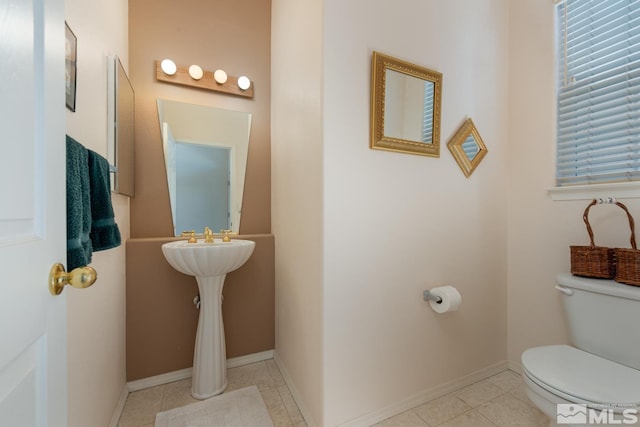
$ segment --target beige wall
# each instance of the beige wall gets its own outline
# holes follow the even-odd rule
[[[339,0],[325,1],[323,138],[324,144],[324,259],[325,425],[332,426],[372,413],[496,365],[506,360],[506,213],[508,89],[508,0],[452,1],[405,0],[397,2],[350,1],[347,7]],[[443,84],[440,159],[369,149],[370,66],[373,49],[443,73]],[[472,176],[467,180],[445,145],[467,118],[472,118],[489,151]],[[458,312],[437,316],[422,299],[422,290],[443,285],[456,286],[464,301]]]
[[[68,336],[69,426],[108,425],[125,387],[125,242],[129,235],[129,198],[113,194],[112,198],[117,222],[121,231],[123,246],[102,252],[94,252],[91,265],[97,270],[98,279],[92,287],[81,291],[72,289],[65,291],[68,299]],[[65,18],[78,39],[78,66],[76,112],[67,111],[67,133],[87,147],[106,157],[107,150],[107,55],[119,55],[126,70],[128,66],[128,13],[126,0],[101,0],[89,2],[78,0],[65,0]]]
[[[197,290],[194,278],[174,272],[161,254],[160,243],[172,239],[173,230],[156,100],[159,98],[252,113],[252,119],[240,229],[241,237],[255,239],[258,246],[249,262],[238,271],[230,274],[224,292],[223,316],[225,325],[228,358],[274,349],[274,252],[271,232],[270,155],[270,2],[189,0],[178,2],[167,0],[129,0],[129,43],[131,63],[130,75],[136,96],[136,196],[131,201],[131,239],[128,243],[127,270],[127,380],[134,380],[190,367],[192,363],[197,311],[192,302]],[[226,94],[160,82],[155,79],[156,61],[168,57],[180,65],[197,64],[209,72],[222,67],[231,76],[248,75],[254,86],[254,98],[250,99]],[[155,293],[151,299],[158,304],[148,303],[150,291]]]
[[[272,228],[276,238],[276,355],[299,406],[308,421],[323,425],[324,407],[322,389],[323,378],[325,374],[323,364],[324,354],[322,319],[323,301],[323,286],[322,275],[324,227],[323,222],[323,196],[322,71],[323,1],[272,0],[272,148],[271,152],[272,170]]]
[[[472,374],[503,365],[506,358],[506,225],[508,85],[508,4],[507,0],[447,1],[404,0],[399,2],[382,2],[325,0],[322,5],[299,6],[296,2],[274,2],[273,14],[272,159],[273,230],[276,236],[276,351],[298,392],[298,399],[316,424],[329,426],[374,419],[385,411]],[[442,72],[443,85],[441,157],[435,158],[369,150],[370,66],[372,49]],[[468,116],[472,117],[490,152],[471,178],[465,178],[445,145]],[[422,290],[446,284],[457,286],[465,301],[458,312],[437,316],[422,299]]]
[[[136,95],[136,196],[131,202],[131,237],[166,237],[172,235],[172,224],[156,100],[160,98],[253,113],[252,121],[240,234],[271,233],[270,182],[270,1],[255,2],[250,0],[226,1],[189,0],[178,2],[167,0],[129,0],[131,76]],[[254,83],[254,99],[249,99],[216,92],[160,82],[155,79],[155,61],[170,58],[180,65],[199,64],[203,69],[212,71],[222,67],[229,75],[238,76],[246,73]]]
[[[192,367],[196,332],[199,312],[193,303],[193,299],[199,292],[194,278],[178,272],[165,262],[160,246],[176,238],[140,238],[127,241],[127,253],[129,258],[136,261],[127,263],[127,380],[132,381]],[[274,240],[272,235],[246,235],[242,238],[256,241],[256,246],[250,259],[239,269],[228,274],[225,280],[223,312],[227,357],[230,358],[274,349],[274,250]]]
[[[519,367],[521,352],[532,346],[569,342],[559,294],[554,288],[556,274],[570,271],[570,245],[585,245],[590,242],[581,216],[589,200],[565,201],[552,201],[545,189],[554,186],[555,131],[554,48],[554,8],[551,2],[535,0],[524,0],[511,2],[510,25],[510,90],[509,145],[508,241],[508,359]],[[597,206],[591,210],[590,219],[598,246],[629,247],[629,227],[623,211],[614,206]],[[637,199],[621,199],[628,207],[637,220],[640,203]],[[605,192],[602,196],[620,196],[614,193]]]

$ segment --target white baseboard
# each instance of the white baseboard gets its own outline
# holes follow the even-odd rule
[[[142,379],[133,381],[127,383],[128,391],[131,392],[140,390],[164,384],[190,378],[192,377],[192,368],[187,368],[180,370],[171,372]],[[272,359],[274,356],[274,350],[270,350],[261,352],[227,359],[226,364],[228,369],[262,361]]]
[[[509,368],[507,361],[503,361],[479,370],[463,377],[423,391],[400,401],[347,422],[340,425],[340,427],[363,427],[370,426],[393,416],[397,415],[410,409],[432,400],[506,370]]]
[[[274,357],[274,350],[268,350],[262,352],[241,356],[233,358],[227,360],[227,368],[233,368],[275,358]]]
[[[522,374],[522,370],[523,371],[521,363],[509,360],[508,363],[509,369],[519,374]]]
[[[296,387],[289,374],[278,355],[274,351],[274,356],[273,358],[286,384],[304,419],[308,427],[317,427],[313,419],[310,415],[302,398]]]
[[[127,383],[129,392],[139,391],[140,390],[177,381],[189,378],[192,376],[192,368],[186,368],[184,369],[137,380],[132,381]]]
[[[110,422],[108,427],[117,427],[120,418],[124,408],[129,392],[127,384],[125,384],[118,402],[115,408]]]
[[[450,382],[423,391],[405,399],[342,424],[339,427],[363,427],[370,426],[388,418],[399,414],[434,399],[484,379],[508,369],[521,373],[521,367],[518,363],[511,361],[502,361]],[[292,379],[282,362],[274,350],[262,352],[233,358],[227,360],[227,368],[232,368],[271,359],[275,361],[308,427],[317,427]],[[111,420],[110,427],[116,427],[124,406],[128,393],[159,385],[190,378],[192,374],[192,367],[171,372],[127,383]]]
[[[388,418],[399,414],[434,399],[494,375],[510,368],[510,364],[506,361],[502,361],[455,380],[418,393],[405,399],[347,422],[340,425],[340,427],[365,427],[373,425]],[[274,353],[274,359],[298,407],[309,427],[315,427],[316,425],[307,410],[304,402],[291,378],[277,353]]]

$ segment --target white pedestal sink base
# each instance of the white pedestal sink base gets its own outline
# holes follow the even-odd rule
[[[239,268],[249,259],[255,247],[255,242],[249,240],[233,239],[228,243],[219,239],[212,242],[207,242],[201,239],[194,243],[182,240],[162,244],[162,251],[169,264],[179,272],[196,277],[200,294],[201,304],[196,337],[192,383],[192,397],[202,400],[222,393],[227,386],[226,365],[226,348],[221,307],[222,301],[222,291],[226,274]]]
[[[202,400],[222,393],[227,388],[226,359],[226,351],[224,330],[221,306],[222,302],[222,292],[226,274],[212,277],[197,277],[201,303],[195,345],[191,395],[196,399]]]

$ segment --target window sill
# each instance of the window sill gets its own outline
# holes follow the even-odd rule
[[[554,201],[587,200],[598,198],[614,197],[617,199],[640,198],[640,181],[626,182],[570,186],[547,188],[546,190],[550,197]]]

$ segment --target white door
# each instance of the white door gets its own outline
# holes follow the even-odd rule
[[[64,60],[64,0],[0,0],[0,266],[2,270],[0,285],[0,426],[13,427],[46,426],[61,427],[67,425],[66,298],[64,294],[53,298],[48,289],[49,271],[54,263],[66,261],[66,248]]]

